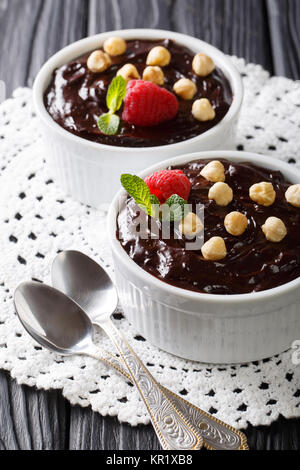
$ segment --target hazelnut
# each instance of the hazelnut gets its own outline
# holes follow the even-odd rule
[[[179,229],[182,234],[188,237],[194,237],[203,230],[204,227],[202,222],[198,216],[194,213],[193,212],[189,212],[182,220],[179,225]]]
[[[164,74],[162,70],[159,66],[148,66],[144,69],[143,76],[143,80],[149,81],[155,84],[160,86],[164,84],[164,80],[165,80]]]
[[[126,64],[118,70],[117,75],[118,76],[122,76],[127,82],[133,79],[138,79],[141,77],[140,76],[137,69],[136,68],[133,64],[127,63],[129,64]]]
[[[225,243],[223,238],[221,237],[212,237],[205,243],[204,244],[201,249],[202,254],[205,260],[217,261],[222,259],[226,257],[227,253],[227,251]]]
[[[92,52],[88,58],[87,62],[87,66],[90,71],[94,73],[98,73],[102,72],[106,70],[110,67],[112,63],[110,58],[109,55],[104,52],[100,50],[95,50],[97,51]]]
[[[121,55],[125,53],[127,48],[126,41],[123,39],[119,37],[111,37],[104,41],[103,48],[105,52],[111,56],[116,56]]]
[[[174,92],[178,95],[185,100],[189,100],[193,99],[197,91],[197,88],[195,84],[192,80],[186,78],[182,78],[175,83],[173,87]]]
[[[200,175],[204,177],[207,180],[214,183],[219,182],[224,182],[225,180],[225,169],[223,165],[220,161],[211,161],[204,167],[200,173]]]
[[[230,213],[226,216],[224,221],[224,225],[228,233],[234,236],[239,236],[243,234],[246,229],[248,225],[248,221],[247,217],[243,214],[237,211],[235,211]]]
[[[249,190],[249,194],[251,199],[258,204],[262,205],[266,207],[267,207],[273,204],[276,198],[276,194],[273,186],[272,183],[264,182],[263,182],[252,185]]]
[[[169,64],[171,59],[171,55],[169,51],[165,47],[161,46],[157,46],[153,48],[152,48],[148,54],[146,62],[147,66],[148,65],[167,66]]]
[[[277,243],[282,241],[286,235],[287,234],[287,230],[285,225],[283,221],[280,219],[276,217],[269,217],[266,221],[264,225],[262,226],[262,230],[265,235],[267,240],[272,242],[276,242]]]
[[[216,202],[217,205],[222,206],[227,206],[233,199],[233,192],[229,185],[223,182],[217,182],[210,188],[209,192],[208,197]]]
[[[287,190],[285,194],[286,199],[291,205],[295,207],[300,208],[300,184],[296,184],[291,186],[287,189]]]
[[[216,117],[215,111],[212,106],[209,100],[205,98],[195,100],[192,107],[192,113],[195,118],[196,119],[203,122],[211,120],[212,120]]]
[[[212,73],[212,72],[215,68],[215,65],[213,60],[208,56],[205,54],[200,53],[196,54],[193,60],[192,65],[193,70],[198,76],[205,77]]]

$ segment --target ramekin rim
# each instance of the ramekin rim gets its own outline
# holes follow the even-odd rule
[[[244,94],[244,89],[242,79],[240,74],[234,65],[222,51],[208,43],[192,36],[166,30],[146,28],[133,28],[104,32],[81,39],[68,45],[57,52],[47,60],[41,68],[36,77],[33,86],[33,97],[35,109],[45,125],[50,127],[53,131],[57,132],[63,137],[76,143],[96,149],[101,149],[112,152],[118,150],[123,153],[133,153],[137,154],[152,151],[165,151],[179,149],[191,143],[201,142],[223,131],[234,122],[238,115],[243,102]],[[210,51],[212,57],[224,62],[228,71],[228,78],[232,87],[233,97],[233,101],[227,113],[219,123],[207,131],[197,136],[190,139],[172,144],[149,147],[132,147],[112,146],[91,141],[75,135],[60,126],[49,114],[44,104],[44,99],[45,83],[50,81],[51,74],[55,68],[55,64],[72,51],[74,51],[97,40],[102,41],[107,37],[111,36],[112,34],[121,36],[134,39],[134,35],[144,35],[150,37],[158,38],[162,35],[167,35],[172,39],[194,41],[201,45],[202,50]],[[78,55],[74,52],[73,58],[79,57]]]
[[[220,294],[211,294],[192,291],[174,286],[163,281],[150,274],[134,262],[128,255],[116,237],[116,225],[117,209],[119,206],[119,200],[126,197],[126,190],[120,189],[114,198],[110,205],[107,218],[107,226],[110,245],[113,252],[120,259],[127,264],[127,268],[147,284],[164,291],[169,294],[179,295],[187,300],[202,301],[213,304],[219,304],[223,303],[228,304],[244,303],[258,301],[285,295],[294,290],[300,286],[300,277],[299,277],[280,286],[266,290],[243,294],[234,294],[230,295]],[[295,171],[289,168],[287,163],[283,162],[272,157],[257,153],[242,151],[228,151],[217,150],[213,151],[194,152],[168,159],[160,163],[147,168],[138,174],[143,178],[152,173],[159,170],[175,164],[182,164],[190,161],[207,158],[221,158],[247,162],[263,158],[265,162],[272,164],[286,175],[291,172],[291,178],[295,178]],[[300,180],[300,171],[296,172]],[[256,160],[254,164],[260,164]]]

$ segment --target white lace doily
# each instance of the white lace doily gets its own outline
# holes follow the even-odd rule
[[[13,97],[0,105],[0,240],[1,246],[0,283],[0,367],[9,371],[18,383],[45,389],[61,389],[65,397],[73,404],[89,407],[103,415],[118,416],[119,420],[134,425],[148,422],[146,410],[135,389],[113,371],[95,360],[84,357],[65,358],[51,353],[37,345],[24,330],[15,315],[12,297],[16,285],[25,280],[36,279],[48,282],[51,262],[58,251],[71,248],[83,251],[105,265],[112,272],[111,260],[105,237],[105,213],[91,209],[65,196],[53,179],[44,160],[44,150],[37,119],[33,111],[31,89],[19,89],[14,92]],[[159,350],[140,337],[123,316],[121,311],[113,316],[116,325],[120,328],[156,378],[164,385],[200,407],[237,428],[246,428],[249,421],[252,425],[269,424],[281,414],[287,418],[300,416],[300,366],[293,365],[290,351],[268,360],[240,366],[213,366],[182,360]],[[245,100],[239,126],[237,148],[273,155],[300,167],[300,143],[299,134],[300,112],[300,85],[285,78],[270,78],[267,72],[257,65],[245,65],[244,60],[232,58],[244,77]],[[96,339],[107,349],[114,351],[104,334],[98,333]]]

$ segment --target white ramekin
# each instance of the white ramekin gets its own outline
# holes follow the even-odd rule
[[[256,293],[233,295],[218,295],[197,293],[169,285],[148,273],[136,264],[127,254],[116,237],[116,222],[118,210],[122,207],[127,197],[125,191],[120,190],[112,202],[108,217],[108,230],[114,261],[117,287],[125,314],[129,320],[141,334],[153,344],[166,351],[184,358],[209,363],[242,363],[266,358],[288,349],[294,340],[300,339],[300,277],[282,286]],[[285,163],[269,157],[243,152],[212,151],[186,155],[171,159],[144,171],[140,174],[143,178],[156,171],[175,164],[181,164],[191,161],[206,158],[225,158],[238,162],[250,161],[256,165],[281,171],[292,183],[300,183],[300,172]]]
[[[81,202],[97,207],[102,203],[110,202],[112,198],[118,190],[120,174],[128,171],[137,173],[146,167],[156,164],[168,158],[190,152],[221,148],[232,148],[234,139],[236,124],[243,98],[243,87],[240,75],[231,62],[222,52],[210,45],[196,38],[168,31],[147,29],[132,29],[104,33],[83,39],[68,46],[57,53],[45,63],[36,78],[33,89],[34,102],[37,113],[43,124],[43,130],[47,160],[51,164],[54,174],[65,191]],[[221,122],[210,130],[201,135],[183,142],[164,146],[141,148],[117,147],[95,143],[75,136],[58,125],[48,113],[45,107],[43,97],[45,91],[50,82],[53,71],[64,64],[91,50],[101,47],[105,39],[113,35],[121,36],[125,39],[156,39],[167,38],[172,39],[188,47],[195,52],[203,52],[211,56],[229,80],[233,91],[233,102],[227,114]]]

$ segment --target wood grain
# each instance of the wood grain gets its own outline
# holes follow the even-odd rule
[[[300,79],[300,0],[0,0],[0,78],[6,82],[8,95],[18,86],[31,85],[39,68],[47,58],[64,46],[89,34],[122,28],[146,27],[168,29],[190,34],[210,42],[228,53],[243,57],[248,61],[259,63],[272,72]],[[0,449],[89,449],[93,450],[138,449],[155,450],[160,448],[152,426],[140,426],[136,428],[121,424],[114,418],[104,418],[89,408],[71,407],[58,391],[45,392],[19,385],[5,372],[0,371]],[[282,418],[269,427],[248,427],[246,432],[251,449],[300,449],[300,420],[286,420]]]
[[[274,64],[274,70],[275,74],[289,77],[295,79],[300,79],[300,4],[299,0],[267,0],[267,6],[271,39],[273,60]]]
[[[199,0],[191,0],[185,1],[177,0],[174,4],[172,14],[172,23],[174,28],[179,31],[187,34],[191,34],[212,44],[219,48],[226,53],[243,57],[249,62],[259,63],[272,73],[271,48],[268,33],[268,29],[266,28],[267,14],[264,1],[260,0]]]
[[[16,381],[12,380],[8,373],[0,371],[0,449],[13,450],[56,450],[65,448],[67,439],[68,431],[67,427],[69,411],[69,405],[58,390],[49,392],[39,391],[29,387],[17,385]]]

